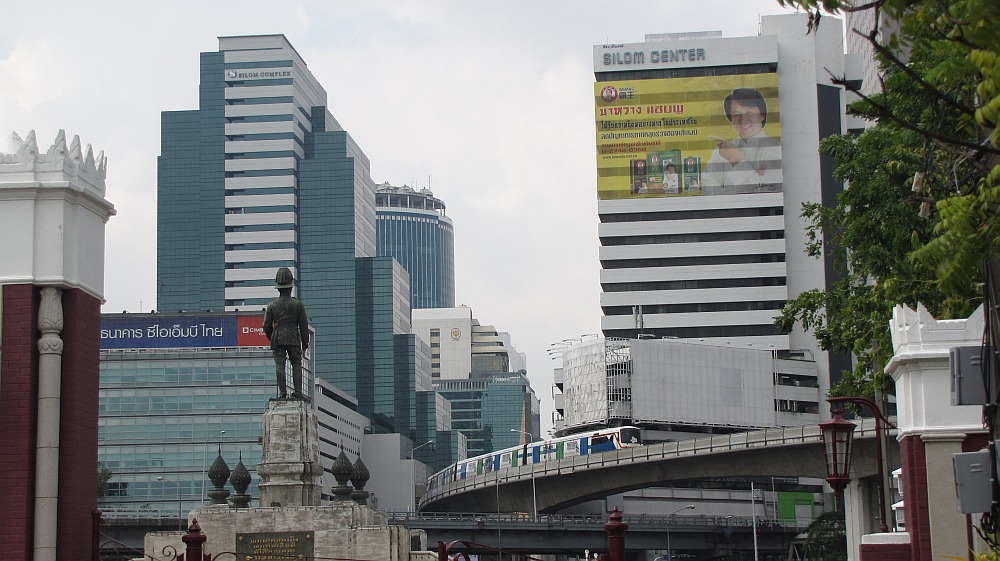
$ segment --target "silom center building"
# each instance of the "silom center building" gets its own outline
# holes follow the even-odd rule
[[[833,204],[843,185],[833,178],[834,161],[821,157],[817,146],[824,137],[846,131],[845,91],[830,83],[830,75],[853,75],[861,66],[844,53],[841,26],[829,24],[807,34],[805,14],[762,16],[758,37],[724,37],[718,32],[647,35],[644,42],[595,45],[593,51],[601,279],[602,332],[608,338],[674,339],[768,349],[778,356],[809,357],[817,363],[820,395],[825,395],[831,379],[850,367],[849,357],[828,355],[806,331],[780,332],[772,322],[788,299],[810,289],[827,287],[834,278],[832,263],[806,255],[807,227],[801,216],[803,202]]]

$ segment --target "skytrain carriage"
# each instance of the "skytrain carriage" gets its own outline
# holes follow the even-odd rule
[[[463,460],[431,476],[428,480],[428,491],[452,481],[464,480],[469,477],[491,473],[511,467],[555,461],[570,457],[602,453],[614,450],[642,445],[640,428],[631,426],[592,431],[545,441],[532,442]]]

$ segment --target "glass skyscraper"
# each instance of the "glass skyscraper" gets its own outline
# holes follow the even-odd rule
[[[378,186],[376,194],[377,255],[394,257],[409,272],[411,289],[411,304],[414,309],[437,308],[453,308],[455,300],[454,235],[452,220],[446,216],[444,202],[434,197],[431,191],[424,189],[418,191],[406,186],[399,187],[383,184]]]
[[[311,325],[315,330],[316,376],[358,398],[360,411],[382,429],[414,438],[416,378],[414,352],[401,353],[398,347],[409,344],[410,287],[405,271],[389,257],[376,257],[375,185],[370,176],[368,159],[327,108],[326,93],[297,52],[282,35],[219,38],[220,51],[202,53],[199,109],[162,112],[162,150],[158,162],[158,306],[161,311],[190,310],[260,310],[275,296],[274,277],[278,267],[290,267],[296,278],[296,293],[306,304]]]

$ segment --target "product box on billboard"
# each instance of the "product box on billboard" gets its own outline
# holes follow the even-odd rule
[[[669,150],[658,152],[650,152],[647,156],[647,163],[648,185],[650,191],[660,192],[668,194],[677,194],[679,190],[679,176],[678,165],[681,155],[680,150]]]
[[[633,194],[638,193],[647,193],[647,161],[644,159],[633,159],[630,163],[630,179],[631,191]]]
[[[683,177],[684,193],[699,194],[702,192],[701,169],[701,158],[698,156],[686,156],[683,161]]]

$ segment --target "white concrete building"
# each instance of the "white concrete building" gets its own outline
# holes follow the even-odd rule
[[[516,351],[511,344],[509,334],[498,332],[493,325],[482,325],[474,318],[472,308],[465,306],[451,308],[415,309],[411,312],[412,332],[431,346],[432,368],[432,380],[469,379],[472,371],[508,372],[524,369],[525,362],[523,354]],[[512,366],[520,366],[516,370]]]
[[[830,84],[830,74],[841,76],[860,67],[846,57],[840,23],[830,20],[808,35],[804,13],[762,17],[760,36],[725,38],[718,32],[646,36],[643,43],[596,45],[594,51],[601,276],[602,331],[606,337],[719,341],[787,353],[797,351],[813,355],[819,368],[819,392],[825,395],[832,376],[851,367],[849,356],[832,356],[821,350],[811,334],[799,329],[783,334],[772,323],[787,300],[809,289],[827,287],[832,281],[832,263],[806,255],[806,223],[801,216],[803,202],[832,204],[843,186],[832,178],[833,161],[819,157],[818,144],[824,137],[845,131],[845,92]]]

